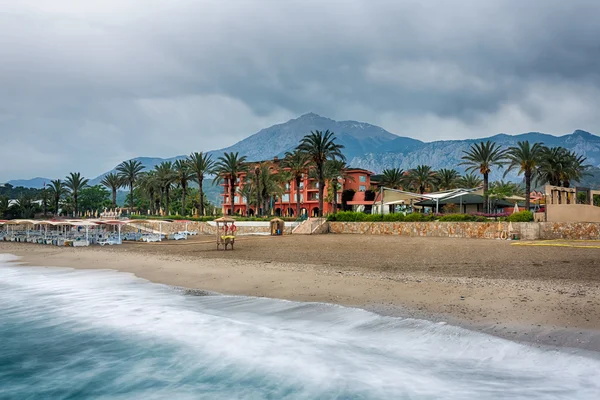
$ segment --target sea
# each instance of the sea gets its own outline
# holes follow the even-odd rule
[[[78,270],[62,268],[18,266],[14,256],[0,254],[0,399],[328,399],[545,399],[600,400],[600,359],[592,355],[522,344],[449,325],[425,321],[381,316],[364,310],[319,303],[302,303],[262,298],[220,295],[155,284],[126,273],[109,270]]]

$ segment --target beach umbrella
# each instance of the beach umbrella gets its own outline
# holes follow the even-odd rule
[[[518,213],[519,211],[518,203],[515,202],[514,213]]]

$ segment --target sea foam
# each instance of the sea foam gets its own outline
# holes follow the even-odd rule
[[[106,270],[77,270],[60,268],[20,267],[8,262],[15,259],[0,255],[0,398],[107,398],[315,399],[319,398],[396,399],[549,399],[596,399],[600,397],[600,360],[555,350],[540,349],[448,325],[441,325],[419,320],[384,317],[362,310],[317,303],[301,303],[261,298],[215,295],[190,295],[184,290],[151,283],[129,274]]]

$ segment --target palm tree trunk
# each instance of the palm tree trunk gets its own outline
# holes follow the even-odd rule
[[[302,178],[298,177],[296,179],[296,218],[299,218],[300,216],[300,187],[301,179]]]
[[[531,182],[531,171],[525,171],[525,175],[526,193],[526,203],[525,208],[528,212],[530,209],[530,202]]]
[[[114,186],[112,189],[112,198],[113,208],[116,208],[116,202],[117,190]]]
[[[182,185],[182,200],[181,211],[181,215],[184,216],[185,214],[185,205],[186,191],[185,186]]]
[[[133,205],[134,201],[133,194],[133,181],[130,181],[130,197],[129,212],[130,216],[133,212]]]
[[[166,186],[165,191],[165,209],[166,215],[170,215],[170,193],[169,186]]]
[[[234,214],[235,208],[234,210],[235,202],[235,181],[234,179],[230,179],[230,193],[231,213],[232,217]]]
[[[204,214],[203,192],[203,177],[199,175],[198,177],[199,189],[199,200],[198,211],[201,218]]]
[[[485,213],[489,213],[489,207],[488,200],[489,202],[488,189],[489,177],[488,173],[484,173],[486,174],[483,174],[483,182],[484,202],[484,211]]]
[[[319,177],[319,211],[318,216],[321,217],[323,216],[323,212],[324,198],[323,200],[324,194],[324,187],[325,185],[324,180],[322,177],[322,172]]]
[[[59,203],[60,199],[61,198],[57,197],[55,199],[55,216],[58,217],[59,215]]]
[[[73,194],[74,200],[74,206],[75,216],[78,217],[78,196],[76,192]]]
[[[336,214],[337,212],[337,184],[333,182],[332,183],[333,195],[333,199],[332,203],[333,207],[333,214]]]

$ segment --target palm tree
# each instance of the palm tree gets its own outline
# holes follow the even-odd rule
[[[195,180],[199,186],[199,196],[198,211],[200,216],[204,215],[204,202],[203,181],[206,175],[213,173],[214,163],[211,155],[200,152],[201,153],[195,152],[188,157],[188,161],[190,165],[191,170],[195,176]]]
[[[105,175],[101,181],[101,184],[105,186],[111,190],[112,194],[112,205],[115,209],[117,205],[116,197],[117,199],[117,192],[119,188],[123,186],[123,178],[116,173],[111,172]]]
[[[504,200],[509,197],[514,196],[521,196],[523,191],[521,186],[512,182],[506,182],[502,180],[501,181],[491,182],[489,188],[489,196],[493,205],[494,209],[499,200]]]
[[[247,207],[247,211],[249,216],[249,211],[251,206],[254,205],[256,210],[258,208],[252,198],[253,194],[256,193],[254,186],[254,182],[251,180],[246,180],[243,185],[238,187],[237,192],[240,197],[246,201]]]
[[[188,187],[189,183],[193,176],[192,172],[190,168],[190,163],[185,160],[178,160],[174,163],[175,175],[175,180],[177,184],[181,187],[182,192],[182,196],[181,203],[182,201],[181,210],[181,215],[185,215],[185,204],[187,192]]]
[[[502,167],[506,157],[506,152],[502,150],[500,146],[488,140],[489,141],[472,144],[469,150],[464,152],[465,155],[462,158],[463,162],[458,165],[467,165],[466,172],[477,171],[483,176],[484,206],[484,211],[489,212],[488,196],[489,174],[494,166]]]
[[[437,180],[437,176],[435,171],[428,165],[420,165],[415,168],[409,171],[408,179],[411,184],[420,194],[424,194],[426,190],[431,191],[435,186]]]
[[[233,153],[225,152],[223,156],[219,157],[215,166],[220,177],[214,181],[217,182],[221,179],[229,179],[229,195],[231,206],[231,213],[233,216],[234,212],[236,187],[239,173],[247,171],[247,166],[244,164],[246,160],[246,156],[239,156],[238,152]]]
[[[525,194],[526,202],[525,209],[530,211],[530,203],[531,181],[534,172],[541,160],[544,153],[544,147],[539,143],[535,143],[532,147],[528,141],[519,141],[516,146],[509,147],[507,150],[506,155],[508,162],[508,167],[504,175],[505,176],[512,170],[519,167],[518,174],[524,174],[525,184]]]
[[[437,180],[437,185],[440,190],[444,190],[455,189],[457,186],[460,176],[459,172],[454,169],[447,169],[443,168],[436,172]]]
[[[300,186],[305,173],[307,173],[308,165],[310,161],[310,156],[304,152],[296,149],[292,152],[288,152],[285,154],[285,158],[282,163],[283,167],[288,169],[295,184],[296,202],[296,217],[300,217]]]
[[[52,196],[54,204],[55,216],[59,216],[59,208],[61,199],[65,193],[65,189],[64,184],[60,179],[50,181],[50,189]]]
[[[379,183],[383,186],[393,189],[398,189],[403,188],[406,182],[405,170],[398,168],[393,168],[391,169],[384,169],[382,172],[382,176]]]
[[[156,175],[158,181],[160,185],[161,193],[161,206],[163,197],[164,195],[165,214],[170,216],[170,190],[173,184],[176,180],[176,173],[173,167],[173,163],[170,161],[165,161],[155,167]]]
[[[129,209],[130,215],[133,211],[134,201],[134,186],[137,180],[144,168],[141,162],[137,160],[129,160],[121,163],[117,168],[118,175],[122,178],[123,182],[128,184],[130,189],[130,200]]]
[[[74,208],[74,212],[77,217],[79,215],[78,202],[78,195],[80,190],[88,186],[89,179],[83,178],[79,172],[75,173],[71,172],[65,179],[65,186],[69,191],[73,199]]]
[[[323,216],[324,188],[325,184],[324,168],[326,161],[334,159],[345,160],[345,158],[341,151],[345,146],[335,143],[336,138],[333,133],[328,130],[324,132],[316,130],[303,137],[297,149],[308,154],[311,160],[312,166],[314,168],[319,185],[319,217]]]
[[[330,197],[332,205],[333,213],[337,213],[337,194],[341,187],[339,179],[353,179],[345,173],[347,166],[344,160],[329,160],[325,163],[324,170],[324,175],[329,188],[332,193],[327,197]]]
[[[159,206],[158,205],[158,196],[155,196],[159,190],[159,184],[158,180],[156,176],[156,171],[152,170],[147,172],[141,173],[138,179],[137,185],[140,191],[147,196],[149,200],[150,210],[150,214],[154,215]]]
[[[559,186],[570,187],[571,181],[580,181],[586,175],[588,175],[587,170],[590,166],[585,164],[586,158],[561,147],[554,147],[550,148],[544,147],[541,151],[541,155],[535,175],[535,179],[537,183],[547,183],[554,186]]]
[[[480,187],[482,184],[482,179],[473,173],[468,173],[458,179],[458,184],[461,188],[470,189]]]

